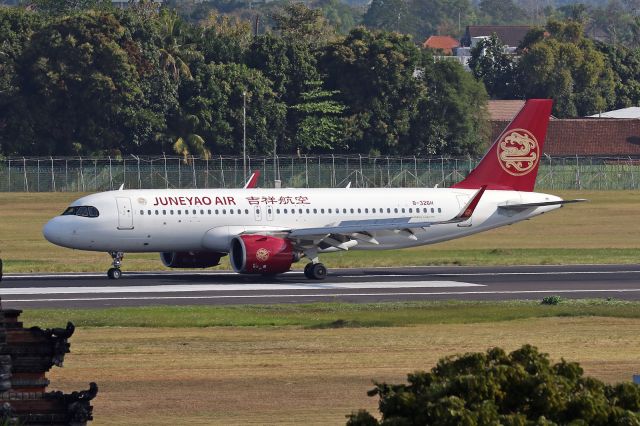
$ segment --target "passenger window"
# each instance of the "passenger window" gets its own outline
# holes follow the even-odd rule
[[[321,209],[321,214],[324,214],[324,209]]]
[[[148,210],[148,215],[152,215],[152,214],[151,210]]]
[[[412,208],[409,208],[409,213],[412,213]]]
[[[441,213],[441,208],[438,208],[438,213]]]
[[[288,213],[288,209],[284,209],[284,214],[287,214]]]
[[[435,212],[434,208],[431,208],[431,213],[434,213]]]
[[[222,214],[225,215],[226,213],[226,209],[222,209]]]
[[[372,213],[376,214],[374,213],[376,213],[376,209],[374,207],[372,210]]]
[[[276,209],[276,214],[280,214],[280,209]]]
[[[267,214],[272,214],[272,209],[270,208],[267,209]]]
[[[157,210],[155,210],[155,215],[159,215],[159,211]]]
[[[403,213],[405,213],[405,208],[402,208],[401,211]]]
[[[309,214],[309,209],[307,209],[307,214]]]
[[[174,214],[174,210],[170,210],[170,214],[173,215]]]
[[[398,213],[398,208],[394,208],[394,213]]]
[[[359,207],[357,210],[358,213],[361,213],[361,209]]]
[[[347,213],[347,209],[345,208],[343,208],[343,213],[346,214]]]
[[[299,212],[300,215],[301,213],[302,215],[303,211],[300,207]]]
[[[231,214],[235,213],[234,212],[233,209],[230,209],[229,212]]]
[[[162,210],[162,214],[165,215],[166,215],[166,210]]]
[[[177,210],[177,214],[180,215],[181,215],[181,210]]]
[[[237,214],[241,214],[242,212],[242,210],[241,209],[237,209]]]
[[[140,215],[144,215],[144,211],[142,210],[140,210]]]
[[[317,209],[314,208],[313,211],[314,214],[317,214]]]
[[[329,215],[330,214],[332,213],[332,209],[330,207],[328,210]]]
[[[217,208],[215,211],[216,216],[217,215],[219,214],[219,210]]]
[[[208,214],[211,215],[212,213],[213,212],[209,209],[208,211],[207,209]]]
[[[194,216],[195,214],[196,216],[197,212],[194,208],[193,213]]]
[[[351,213],[354,213],[354,209],[352,207],[350,210]]]

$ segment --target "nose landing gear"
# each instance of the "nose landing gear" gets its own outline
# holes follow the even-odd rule
[[[113,267],[108,270],[107,275],[109,279],[114,279],[116,280],[120,278],[122,274],[122,272],[120,268],[122,260],[124,256],[124,252],[118,252],[114,251],[109,253],[113,260]]]

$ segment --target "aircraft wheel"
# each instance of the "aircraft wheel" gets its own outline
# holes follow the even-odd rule
[[[110,268],[107,274],[109,279],[113,279],[115,280],[120,279],[120,278],[122,274],[121,270],[118,268]]]
[[[309,270],[309,274],[310,278],[318,280],[324,280],[327,274],[327,270],[325,266],[321,263],[315,263],[317,264],[312,264],[312,265]]]
[[[314,264],[310,262],[305,265],[304,272],[305,277],[306,277],[309,279],[313,279],[312,275],[311,277],[311,272],[310,272],[313,265]]]

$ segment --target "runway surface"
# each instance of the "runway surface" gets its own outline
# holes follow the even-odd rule
[[[4,308],[104,307],[156,305],[195,305],[301,303],[324,301],[367,302],[433,300],[497,300],[528,299],[541,300],[544,296],[557,295],[567,298],[609,298],[632,300],[640,300],[640,265],[574,265],[565,266],[469,267],[419,267],[352,269],[332,269],[325,281],[308,281],[301,272],[293,271],[269,280],[259,276],[243,276],[228,272],[157,272],[141,273],[125,272],[119,281],[108,280],[104,274],[6,274],[0,284],[0,294]]]

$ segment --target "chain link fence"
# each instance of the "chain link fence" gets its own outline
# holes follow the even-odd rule
[[[237,188],[243,186],[247,178],[242,157],[213,157],[208,159],[193,157],[131,157],[125,158],[84,158],[80,157],[54,158],[7,158],[0,160],[0,192],[93,192],[117,189],[123,184],[126,189],[143,188]],[[350,183],[352,187],[447,187],[460,180],[479,162],[480,158],[410,157],[374,157],[358,155],[248,157],[246,161],[247,175],[253,170],[261,170],[260,187],[273,187],[278,179],[284,187],[343,187]],[[554,158],[546,156],[541,161],[536,188],[548,190],[566,189],[603,190],[613,189],[626,190],[640,189],[640,159],[613,157],[570,157]]]

